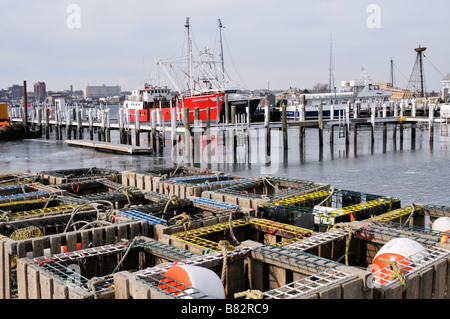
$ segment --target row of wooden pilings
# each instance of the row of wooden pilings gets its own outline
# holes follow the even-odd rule
[[[403,103],[398,109],[392,101],[388,111],[385,104],[380,102],[372,107],[368,104],[370,112],[370,121],[360,118],[361,102],[356,102],[353,111],[353,119],[350,119],[350,102],[343,113],[338,119],[334,119],[333,110],[329,120],[323,120],[322,103],[318,107],[318,121],[306,121],[305,98],[303,95],[299,108],[299,120],[287,122],[286,105],[282,106],[281,124],[271,122],[269,107],[265,106],[264,122],[266,154],[270,158],[271,148],[271,129],[281,129],[283,150],[286,154],[288,150],[288,128],[298,126],[299,130],[299,145],[301,152],[305,147],[305,138],[306,128],[317,128],[319,147],[323,148],[323,133],[325,124],[329,124],[330,136],[330,146],[334,146],[334,132],[335,126],[339,126],[339,137],[345,137],[346,146],[350,143],[350,124],[354,125],[354,141],[356,145],[358,126],[371,125],[371,140],[374,144],[375,117],[377,113],[383,126],[383,145],[385,145],[387,134],[386,124],[394,125],[393,140],[397,137],[397,125],[400,126],[400,143],[402,147],[405,122],[404,113],[405,109]],[[132,144],[132,130],[129,119],[129,110],[119,109],[118,116],[118,126],[111,127],[110,109],[89,109],[87,113],[88,119],[88,126],[82,122],[82,110],[78,108],[63,111],[57,108],[53,109],[55,120],[55,138],[61,141],[63,128],[65,127],[66,138],[71,139],[73,129],[75,139],[82,139],[84,126],[89,129],[89,139],[93,140],[95,127],[98,132],[98,141],[111,142],[111,129],[119,129],[119,139],[121,144]],[[177,133],[178,121],[177,122],[174,108],[170,123],[172,155],[177,156],[175,147],[183,138],[185,150],[191,150],[191,142],[194,155],[200,145],[199,139],[202,135],[206,135],[207,154],[210,155],[211,141],[211,127],[210,109],[206,109],[206,124],[200,123],[200,108],[194,109],[194,122],[189,121],[189,109],[183,108],[182,119],[184,133]],[[156,151],[163,152],[166,140],[165,135],[166,130],[164,122],[161,118],[160,110],[156,109],[151,111],[150,125],[140,125],[138,117],[135,117],[134,129],[136,146],[140,146],[140,136],[141,132],[147,132],[149,144]],[[216,121],[216,129],[224,133],[228,130],[232,132],[234,127],[246,131],[247,138],[248,152],[251,153],[250,140],[251,125],[248,116],[236,114],[236,107],[232,105],[230,109],[231,117],[231,123],[221,125]],[[31,124],[36,125],[42,129],[42,119],[45,115],[44,129],[46,138],[50,139],[50,108],[33,108],[31,114]],[[430,104],[428,121],[430,138],[431,143],[433,139],[434,111]],[[408,122],[411,126],[411,146],[415,146],[415,129],[416,121],[410,118]],[[192,153],[185,151],[185,163],[192,163]],[[411,109],[411,118],[417,117],[414,102]],[[72,125],[73,121],[76,121],[76,125]],[[224,144],[227,138],[223,138]],[[98,115],[93,113],[97,111]],[[261,124],[253,123],[260,126]]]

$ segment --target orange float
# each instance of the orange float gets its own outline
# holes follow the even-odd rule
[[[372,271],[374,278],[378,283],[383,284],[387,282],[391,276],[392,270],[389,263],[385,260],[396,262],[402,269],[402,274],[413,269],[412,262],[414,262],[414,257],[411,256],[425,249],[420,243],[408,238],[397,238],[389,241],[379,250],[372,262]]]
[[[167,284],[161,284],[157,287],[178,296],[182,292],[179,290],[184,290],[188,293],[191,287],[195,288],[208,295],[216,297],[220,299],[225,299],[225,291],[221,280],[217,274],[210,269],[198,266],[183,264],[176,262],[170,269],[166,271],[164,275],[170,278],[165,278],[161,281]],[[171,279],[177,280],[176,282],[172,280]]]

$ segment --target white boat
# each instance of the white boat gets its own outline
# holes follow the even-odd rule
[[[349,81],[343,81],[339,90],[335,92],[321,93],[312,93],[304,94],[300,93],[290,94],[289,93],[280,95],[277,100],[277,107],[280,107],[280,117],[281,115],[281,104],[286,105],[286,110],[287,118],[296,120],[300,119],[300,111],[302,95],[304,95],[306,104],[305,109],[306,119],[318,119],[318,107],[321,102],[323,118],[331,118],[331,114],[333,109],[333,117],[337,118],[340,113],[343,114],[350,101],[350,112],[354,107],[355,102],[361,102],[361,110],[365,110],[380,101],[384,103],[390,100],[391,93],[381,90],[380,86],[367,76],[363,67],[360,79]]]
[[[158,108],[165,109],[170,108],[170,104],[177,105],[178,101],[177,95],[168,88],[167,86],[161,85],[160,80],[157,86],[146,82],[143,87],[145,88],[133,90],[131,95],[126,98],[123,104],[123,109],[130,109],[130,121],[134,122],[136,114],[139,116],[139,122],[150,122],[150,110]]]

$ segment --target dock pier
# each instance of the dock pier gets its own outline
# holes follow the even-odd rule
[[[116,120],[111,118],[110,109],[82,109],[77,107],[63,112],[57,106],[52,109],[48,107],[33,107],[25,113],[22,108],[10,108],[11,122],[23,122],[26,115],[30,126],[44,130],[46,139],[50,139],[50,133],[54,128],[56,140],[64,140],[70,145],[98,148],[99,144],[124,145],[134,147],[136,151],[129,151],[125,153],[136,154],[162,153],[166,145],[166,132],[171,141],[172,154],[176,154],[176,148],[180,150],[179,142],[183,142],[183,150],[191,150],[184,153],[184,163],[196,163],[203,153],[202,140],[208,145],[207,156],[211,157],[211,147],[212,135],[216,135],[216,142],[221,142],[225,148],[227,143],[236,144],[239,134],[244,134],[249,158],[251,154],[251,131],[263,130],[266,160],[270,163],[271,148],[271,131],[277,130],[281,131],[283,155],[287,158],[289,149],[288,138],[294,128],[298,128],[300,155],[306,150],[306,129],[317,129],[318,135],[319,150],[322,154],[324,143],[324,130],[329,129],[329,146],[332,151],[336,142],[334,129],[339,128],[339,138],[344,138],[346,147],[350,145],[350,136],[353,131],[353,144],[356,149],[359,127],[370,126],[372,149],[375,144],[375,130],[381,126],[382,134],[383,152],[387,141],[387,125],[393,126],[393,139],[397,141],[397,130],[399,135],[400,148],[403,148],[405,127],[411,128],[411,148],[415,148],[416,127],[427,128],[429,133],[429,141],[431,146],[434,139],[434,123],[448,123],[448,112],[439,117],[440,106],[424,102],[421,109],[414,101],[408,109],[403,102],[396,104],[391,100],[388,111],[386,105],[379,102],[363,110],[360,102],[350,103],[336,119],[334,114],[324,119],[322,103],[319,106],[318,119],[306,119],[305,107],[300,106],[299,118],[291,120],[287,118],[286,106],[281,107],[281,121],[271,121],[269,106],[264,106],[264,122],[250,122],[248,117],[236,115],[235,108],[230,107],[231,121],[211,123],[209,115],[206,121],[199,120],[199,109],[193,110],[194,121],[189,120],[189,109],[184,109],[182,119],[174,119],[170,121],[163,121],[160,110],[151,110],[150,122],[140,122],[138,118],[132,123],[129,119],[129,111],[119,108]],[[111,139],[111,130],[119,131],[119,141],[114,143]],[[140,140],[141,133],[148,135],[148,146],[142,146]],[[98,135],[96,144],[94,140],[95,130]],[[237,147],[232,147],[234,153]],[[419,110],[423,115],[418,116]],[[211,114],[209,108],[206,113]],[[444,128],[441,132],[447,132]],[[302,95],[303,104],[305,99]]]

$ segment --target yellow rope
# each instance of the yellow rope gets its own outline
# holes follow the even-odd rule
[[[44,236],[43,235],[40,229],[35,226],[30,226],[28,227],[27,227],[15,230],[10,236],[11,239],[15,240],[19,240],[38,237]]]
[[[242,297],[246,297],[246,299],[263,299],[263,292],[262,292],[259,290],[253,290],[247,289],[249,290],[233,294],[235,299]]]
[[[226,240],[222,240],[220,241],[219,241],[218,245],[221,250],[223,254],[223,264],[221,278],[222,283],[225,284],[225,280],[227,260],[227,251],[231,251],[235,250],[234,246],[233,246]]]
[[[28,227],[27,227],[15,230],[10,236],[10,238],[17,241],[20,240],[31,238],[41,237],[44,235],[43,234],[40,229],[35,226],[30,226]],[[11,268],[15,268],[17,265],[17,255],[12,255],[11,258]]]
[[[190,228],[191,224],[191,220],[189,215],[184,212],[181,214],[173,217],[168,221],[173,221],[177,219],[180,219],[175,222],[176,225],[183,225],[185,231],[186,231]],[[186,224],[186,220],[187,222],[187,227]]]
[[[388,263],[392,269],[389,280],[394,280],[392,279],[398,278],[403,287],[403,292],[406,291],[407,287],[406,277],[404,275],[402,271],[402,268],[397,262],[382,258],[379,258],[380,261]]]
[[[338,228],[347,228],[349,231],[346,242],[345,257],[345,264],[348,265],[349,265],[348,260],[348,258],[350,243],[352,235],[352,229],[349,225],[348,223],[337,223],[339,224],[335,224],[329,231],[334,230]]]
[[[174,205],[178,208],[180,206],[180,202],[177,195],[172,195],[166,204],[161,218],[164,219],[164,216],[170,203],[172,203]]]

